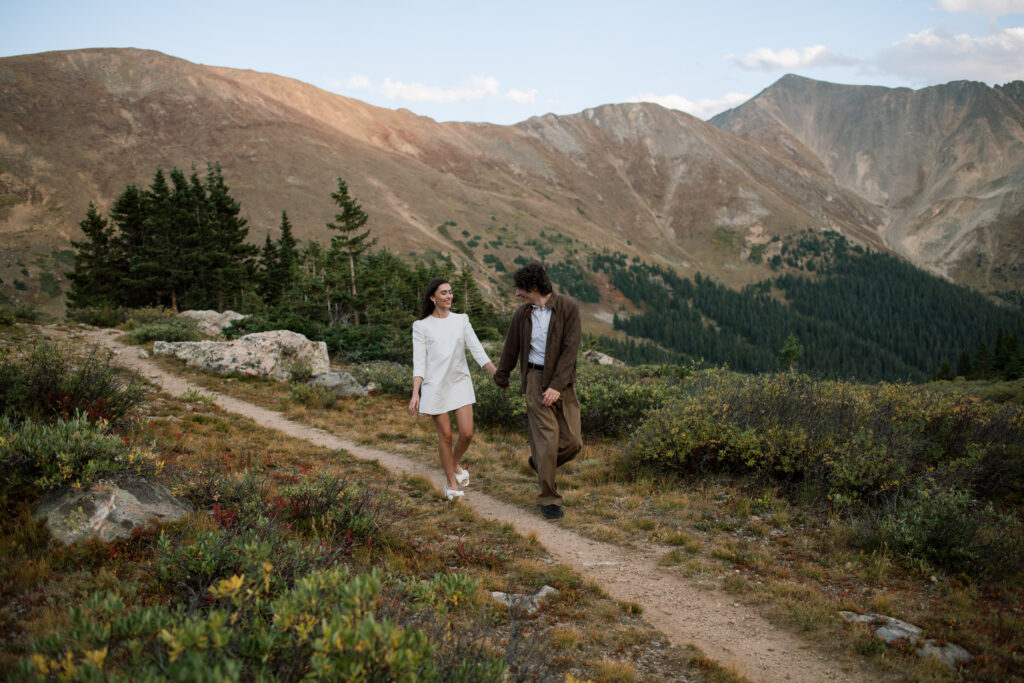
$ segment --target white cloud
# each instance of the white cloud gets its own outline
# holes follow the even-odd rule
[[[856,64],[858,60],[831,52],[823,45],[815,45],[800,51],[790,48],[775,51],[768,48],[759,48],[742,57],[734,55],[728,55],[727,59],[746,69],[771,71],[780,70],[790,70],[812,66],[835,65],[849,65]]]
[[[705,98],[695,102],[679,95],[672,94],[666,95],[658,95],[650,93],[630,97],[628,102],[652,102],[665,107],[682,111],[702,119],[707,119],[721,112],[739,105],[751,98],[749,95],[738,93],[729,93],[720,99]]]
[[[950,12],[983,14],[996,16],[1007,14],[1024,13],[1024,0],[941,0],[940,5],[943,9]]]
[[[371,85],[369,78],[364,75],[352,75],[347,80],[345,84],[347,88],[360,89],[369,89]]]
[[[993,31],[990,35],[979,38],[966,34],[952,34],[940,29],[927,29],[893,44],[880,55],[879,65],[887,71],[920,82],[943,82],[962,79],[1001,83],[1024,78],[1024,27]]]
[[[534,104],[537,93],[537,89],[532,89],[528,91],[523,91],[516,89],[511,89],[506,93],[505,98],[521,104]]]
[[[478,100],[498,95],[499,91],[498,81],[492,77],[481,78],[477,77],[458,87],[447,89],[435,86],[430,86],[417,83],[409,84],[393,81],[387,77],[379,89],[382,94],[390,99],[408,102],[450,103],[471,100]]]

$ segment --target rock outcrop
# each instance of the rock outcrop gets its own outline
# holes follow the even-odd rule
[[[208,336],[217,336],[223,334],[225,329],[229,327],[233,322],[250,317],[230,310],[222,312],[211,310],[187,310],[179,313],[178,317],[195,320],[199,332]]]
[[[44,498],[34,514],[35,519],[44,519],[52,536],[67,545],[93,538],[104,542],[130,538],[135,529],[148,526],[154,521],[164,523],[179,520],[192,511],[191,505],[186,501],[176,498],[166,486],[145,480],[133,478],[125,481],[101,481],[86,489],[72,489],[51,493]]]
[[[303,335],[285,330],[255,333],[228,342],[205,341],[195,342],[155,342],[153,351],[155,355],[171,355],[184,361],[189,365],[223,375],[234,373],[286,381],[301,377],[315,376],[329,372],[329,360],[326,343],[311,341]]]
[[[338,398],[352,396],[366,396],[369,392],[368,388],[361,385],[349,372],[329,372],[315,376],[306,383],[311,385],[323,387],[331,391],[334,396]]]

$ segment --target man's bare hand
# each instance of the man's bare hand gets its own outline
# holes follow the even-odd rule
[[[549,387],[542,395],[542,404],[547,407],[549,407],[559,400],[560,396],[560,392]]]

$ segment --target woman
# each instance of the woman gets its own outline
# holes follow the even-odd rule
[[[473,433],[473,405],[475,396],[465,353],[467,346],[477,363],[493,375],[496,369],[476,337],[467,315],[450,312],[453,296],[451,284],[443,278],[434,278],[424,292],[420,316],[413,324],[413,390],[408,410],[413,416],[418,412],[433,416],[438,436],[438,452],[446,480],[444,495],[449,500],[465,495],[460,487],[469,483],[469,472],[458,464],[469,447]],[[459,437],[453,448],[449,411],[454,411]]]

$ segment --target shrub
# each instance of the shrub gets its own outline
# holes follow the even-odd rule
[[[155,341],[178,342],[199,341],[204,338],[198,329],[196,320],[187,318],[170,318],[165,320],[144,323],[135,328],[129,335],[134,344],[143,344]]]
[[[387,395],[403,396],[407,398],[411,395],[412,381],[412,370],[411,366],[385,361],[379,361],[360,364],[353,367],[351,373],[359,383],[365,385],[372,383],[376,386],[375,392]]]
[[[930,562],[953,571],[980,571],[979,558],[988,556],[996,565],[995,574],[1012,566],[1001,562],[1019,561],[1023,544],[1019,534],[999,534],[1009,524],[993,507],[977,501],[987,498],[998,503],[1019,501],[1024,485],[1024,412],[1017,406],[986,403],[961,395],[937,393],[897,384],[860,385],[844,382],[827,382],[783,374],[742,378],[717,371],[696,375],[681,395],[653,411],[629,441],[628,453],[635,463],[683,471],[724,470],[803,487],[805,491],[854,516],[865,516],[870,530],[864,544],[884,545],[908,560]]]
[[[93,595],[84,609],[73,609],[68,630],[35,642],[32,656],[22,662],[20,674],[25,677],[60,675],[88,680],[105,680],[116,666],[136,680],[240,680],[271,680],[436,681],[440,679],[432,659],[432,649],[421,630],[407,629],[387,619],[378,619],[374,611],[384,584],[380,572],[351,576],[346,568],[334,568],[308,573],[286,588],[274,579],[275,568],[268,562],[253,573],[237,574],[212,584],[206,592],[208,607],[198,612],[162,605],[129,609],[120,595],[112,591]]]
[[[1000,514],[990,505],[976,503],[968,491],[929,483],[900,499],[880,513],[868,514],[859,526],[858,537],[862,545],[870,548],[881,547],[910,563],[919,563],[923,561],[956,573],[999,579],[1016,573],[1024,562],[1024,537],[1019,520],[1015,513]]]
[[[133,329],[141,325],[168,319],[175,315],[174,311],[168,308],[160,307],[149,307],[133,309],[124,307],[106,305],[90,307],[71,308],[67,311],[66,318],[71,321],[101,327],[119,327],[127,329]]]
[[[664,383],[653,379],[640,370],[627,368],[602,367],[591,365],[583,365],[579,369],[576,387],[581,407],[581,424],[583,433],[611,437],[623,437],[638,426],[648,411],[664,403],[670,392]]]
[[[329,408],[336,403],[337,398],[329,388],[322,386],[303,383],[296,383],[291,385],[291,390],[290,394],[291,400],[302,405],[314,408]]]
[[[377,325],[339,325],[327,329],[321,338],[327,343],[329,353],[332,357],[341,359],[347,362],[358,363],[372,361],[388,361],[402,363],[408,363],[413,353],[410,329],[398,329]]]
[[[145,385],[137,375],[112,365],[110,353],[94,347],[86,355],[78,357],[72,354],[70,347],[49,342],[39,342],[26,349],[0,355],[0,403],[3,413],[15,420],[29,417],[39,420],[68,419],[80,413],[93,420],[104,419],[115,425],[123,424],[146,395]]]
[[[124,438],[112,433],[104,423],[91,422],[85,416],[79,415],[69,420],[45,424],[26,419],[16,425],[8,416],[0,416],[0,464],[0,504],[15,499],[31,499],[49,490],[68,486],[87,487],[103,475],[126,471],[149,477],[156,474],[160,467],[152,454],[127,444]]]

